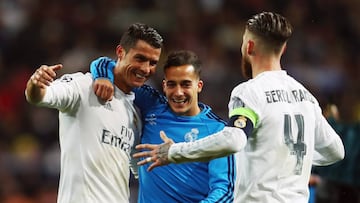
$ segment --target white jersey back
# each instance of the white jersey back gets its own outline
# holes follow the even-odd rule
[[[129,202],[129,160],[131,148],[138,141],[141,123],[132,104],[134,98],[133,94],[127,95],[115,87],[115,95],[112,101],[108,102],[101,102],[93,92],[92,84],[93,80],[90,74],[76,73],[74,74],[65,75],[51,84],[41,105],[59,109],[59,120],[60,130],[59,135],[61,151],[61,169],[58,198],[58,203],[100,203]]]
[[[298,202],[305,203],[308,201],[308,184],[314,153],[314,143],[325,146],[332,141],[331,135],[335,132],[328,126],[326,121],[322,116],[321,110],[317,101],[303,86],[291,77],[284,71],[271,71],[262,73],[255,78],[239,85],[232,92],[229,104],[229,111],[241,105],[250,108],[255,111],[259,118],[258,122],[254,129],[253,133],[248,138],[247,144],[243,150],[236,154],[237,160],[237,176],[235,196],[235,202],[243,202],[250,203],[254,202],[265,203],[277,203],[275,202],[294,203]]]

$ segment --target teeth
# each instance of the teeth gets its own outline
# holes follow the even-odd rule
[[[135,74],[137,78],[145,79],[146,77],[143,75],[137,73]]]
[[[173,99],[173,102],[178,103],[185,103],[186,100],[185,99],[181,100],[179,100]]]

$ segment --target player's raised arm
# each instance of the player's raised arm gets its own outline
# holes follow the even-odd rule
[[[46,91],[46,87],[50,85],[50,84],[56,77],[56,71],[62,68],[62,64],[58,64],[51,66],[43,65],[34,72],[28,81],[26,86],[25,95],[28,102],[34,104],[38,103],[42,100],[44,96]]]

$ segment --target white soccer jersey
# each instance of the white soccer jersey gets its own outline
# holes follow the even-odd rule
[[[189,161],[204,161],[236,152],[236,167],[237,165],[234,203],[308,203],[308,186],[312,164],[317,165],[326,165],[331,164],[342,159],[344,155],[344,148],[340,138],[322,115],[321,109],[317,101],[307,90],[284,71],[268,71],[260,74],[255,78],[237,86],[232,92],[229,104],[229,116],[234,112],[240,112],[245,109],[252,112],[255,116],[255,126],[253,131],[246,142],[246,137],[238,122],[239,127],[226,127],[221,131],[205,138],[189,143],[176,143],[170,146],[168,157],[171,162],[178,163]]]
[[[237,160],[237,176],[235,194],[235,202],[258,203],[274,203],[278,202],[289,203],[308,203],[308,186],[311,169],[315,155],[317,156],[315,163],[323,165],[330,164],[339,160],[339,156],[344,153],[342,143],[339,137],[329,125],[323,116],[317,100],[307,90],[284,71],[268,71],[260,74],[255,78],[237,86],[232,92],[229,104],[229,111],[242,106],[252,109],[258,115],[258,120],[253,132],[248,138],[247,144],[243,150],[236,154]]]
[[[141,124],[132,103],[134,98],[134,94],[125,94],[115,86],[115,95],[111,102],[101,102],[94,93],[92,85],[93,81],[89,73],[77,73],[66,75],[55,81],[48,87],[43,102],[39,105],[59,109],[59,136],[61,151],[61,170],[58,197],[58,203],[106,203],[129,202],[129,177],[130,173],[129,168],[129,161],[131,149],[137,141],[138,143]]]

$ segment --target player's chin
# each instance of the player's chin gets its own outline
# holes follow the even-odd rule
[[[186,113],[187,111],[186,105],[183,103],[179,103],[171,102],[170,100],[169,104],[173,112],[179,115],[182,115]]]
[[[186,111],[184,109],[180,108],[173,108],[172,110],[175,114],[180,115],[185,115],[186,113]]]
[[[133,86],[135,87],[139,87],[143,85],[144,85],[147,80],[147,78],[142,79],[136,78],[137,79],[133,80]]]

